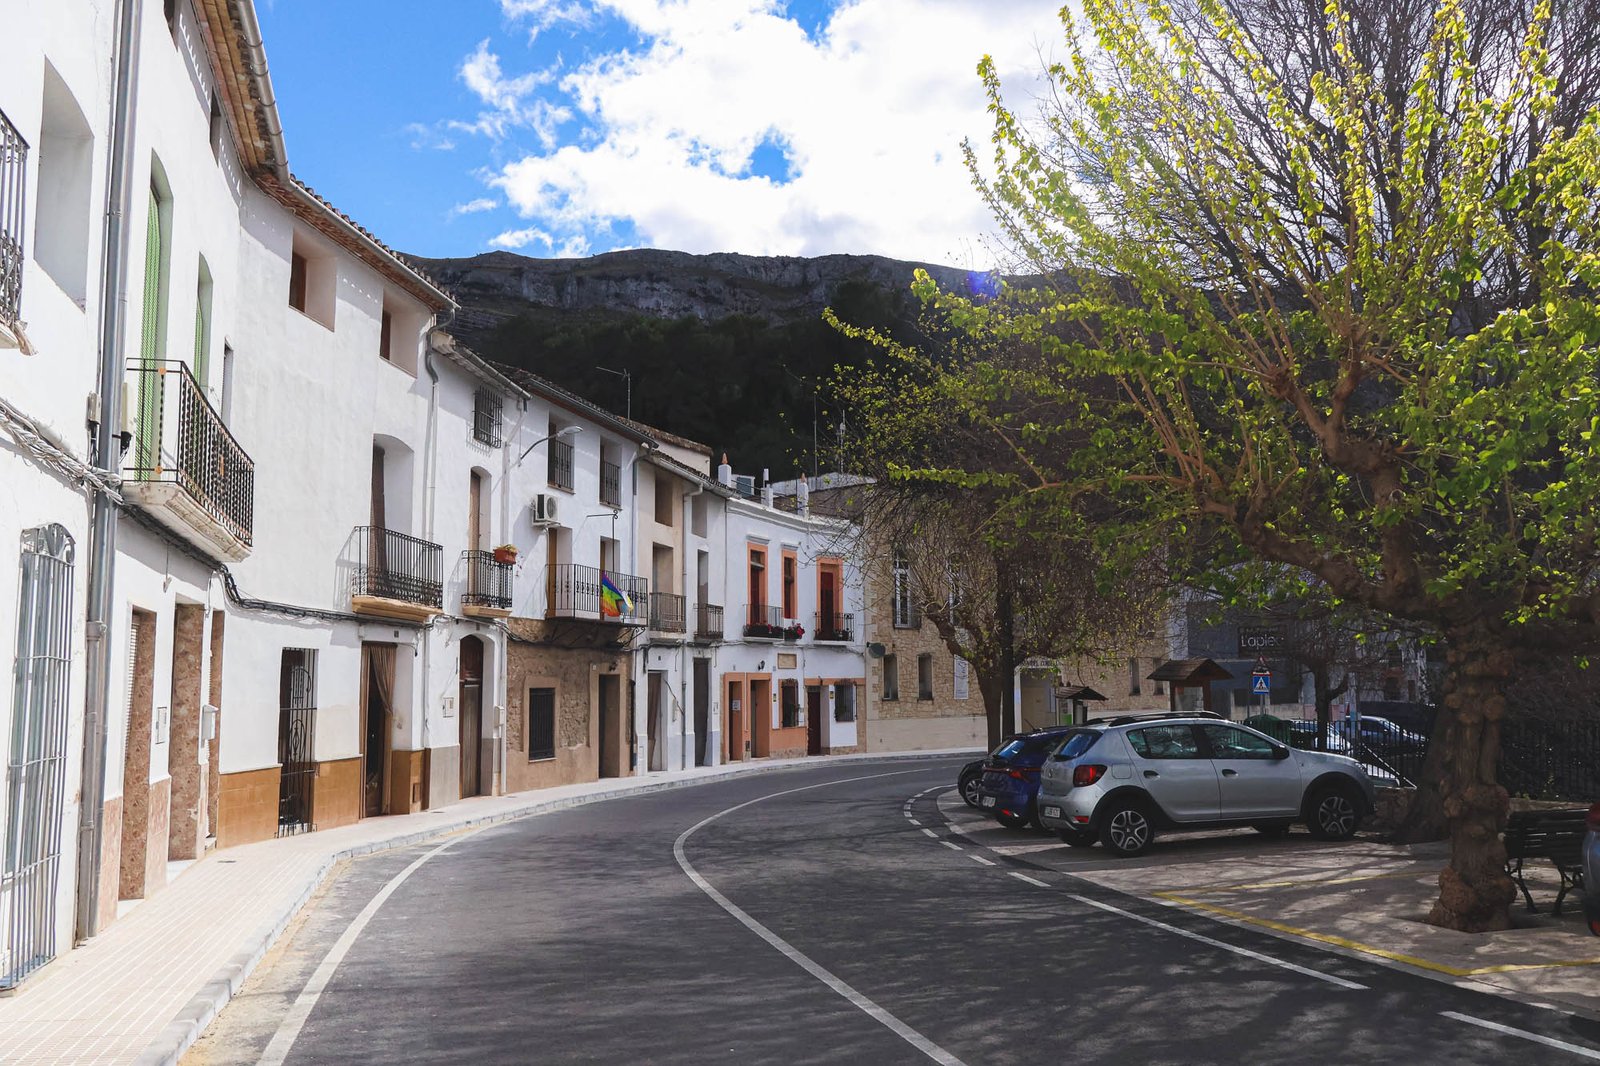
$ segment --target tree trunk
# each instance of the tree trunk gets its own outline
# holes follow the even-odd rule
[[[1439,876],[1440,894],[1427,919],[1432,924],[1469,933],[1510,928],[1509,908],[1516,892],[1506,869],[1506,851],[1500,835],[1509,811],[1509,794],[1497,781],[1501,725],[1507,707],[1503,689],[1512,672],[1514,656],[1493,634],[1475,629],[1445,634],[1449,647],[1441,713],[1431,746],[1439,749],[1440,773],[1439,794],[1451,844],[1450,862]]]
[[[1010,686],[999,682],[999,671],[991,667],[981,669],[975,662],[971,667],[977,676],[978,686],[984,703],[988,741],[988,750],[992,751],[998,746],[1009,731],[1004,725],[1005,701],[1002,695],[1003,690],[1009,691]]]
[[[997,678],[1000,688],[1001,717],[1003,721],[1002,735],[1019,728],[1015,704],[1015,674],[1016,670],[1015,619],[1013,596],[1013,572],[1009,562],[1002,554],[995,559],[997,584],[996,593],[997,646],[999,655]],[[995,728],[991,724],[991,734]]]

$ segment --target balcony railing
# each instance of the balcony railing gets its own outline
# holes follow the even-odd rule
[[[697,608],[696,615],[695,638],[703,641],[720,640],[724,633],[724,610],[722,606],[702,603]]]
[[[461,597],[462,608],[473,607],[509,611],[512,605],[513,564],[496,562],[494,552],[470,550],[462,552],[462,560],[466,573],[466,587]]]
[[[648,581],[642,577],[605,571],[604,576],[626,596],[629,602],[623,605],[621,617],[602,614],[601,605],[601,589],[602,571],[598,568],[575,564],[557,564],[547,568],[547,615],[551,617],[593,619],[638,625],[645,622],[649,606]]]
[[[438,609],[443,603],[442,546],[401,533],[374,526],[356,527],[354,539],[356,556],[352,588],[353,596],[378,598]]]
[[[662,632],[681,633],[685,631],[686,613],[684,596],[676,594],[655,592],[650,594],[649,626],[651,630]]]
[[[813,640],[824,642],[849,642],[854,639],[854,614],[846,613],[817,613]]]
[[[743,635],[748,638],[777,640],[784,636],[785,629],[780,608],[761,604],[747,604],[746,608]]]
[[[548,443],[548,484],[572,492],[574,485],[574,450],[571,444],[563,440],[551,438]]]
[[[29,146],[4,114],[0,111],[0,326],[13,326],[19,319],[24,257],[23,252],[23,237],[25,230],[25,198],[26,160]]]
[[[619,464],[602,461],[600,468],[600,499],[602,504],[615,508],[621,508],[621,480]]]
[[[129,368],[136,383],[137,408],[131,466],[124,471],[127,481],[174,484],[213,521],[246,548],[252,543],[254,482],[254,462],[233,437],[184,362],[164,361],[134,361]]]

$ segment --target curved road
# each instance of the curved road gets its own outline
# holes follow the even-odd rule
[[[595,804],[356,861],[327,889],[185,1063],[843,1063],[1282,1063],[1577,1063],[1600,1060],[1600,1026],[1311,948],[1099,888],[1062,872],[989,853],[947,830],[934,798],[949,789],[958,760],[835,763]]]

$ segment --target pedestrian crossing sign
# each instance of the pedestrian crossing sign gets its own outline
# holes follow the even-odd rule
[[[1270,695],[1270,674],[1257,673],[1252,675],[1252,686],[1251,691],[1253,695]]]

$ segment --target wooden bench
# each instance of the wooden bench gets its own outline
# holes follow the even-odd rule
[[[1574,889],[1582,886],[1582,847],[1586,830],[1587,808],[1582,809],[1519,811],[1511,813],[1504,835],[1507,857],[1507,871],[1520,889],[1530,912],[1538,912],[1524,878],[1524,863],[1529,860],[1547,859],[1557,870],[1561,882],[1554,906],[1554,915],[1562,915],[1565,897]]]

